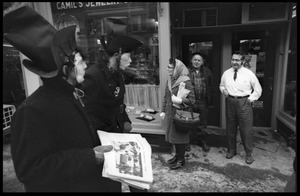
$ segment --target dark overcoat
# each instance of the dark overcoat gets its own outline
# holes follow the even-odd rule
[[[103,165],[96,165],[95,155],[92,148],[100,144],[100,140],[92,129],[87,115],[79,101],[73,96],[74,87],[69,84],[64,80],[56,78],[44,80],[44,85],[40,87],[20,105],[13,117],[11,127],[11,149],[12,157],[17,177],[25,186],[25,190],[29,192],[47,192],[55,191],[59,192],[96,191],[121,191],[121,187],[118,183],[106,178],[102,178],[102,169]]]
[[[125,110],[127,106],[124,104],[125,86],[123,76],[119,72],[113,76],[108,69],[107,65],[102,62],[91,66],[86,70],[84,83],[83,81],[82,85],[82,89],[86,95],[83,98],[84,106],[89,116],[93,126],[95,130],[101,130],[109,132],[123,133],[124,129],[124,122],[131,122]]]

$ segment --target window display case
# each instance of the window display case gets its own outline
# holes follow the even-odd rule
[[[133,62],[124,70],[123,75],[125,80],[127,97],[125,104],[134,106],[159,107],[157,103],[149,105],[143,105],[149,103],[147,93],[147,89],[155,89],[152,93],[153,97],[158,98],[157,89],[160,83],[159,78],[159,67],[158,34],[158,25],[157,2],[68,2],[52,2],[51,5],[54,24],[57,27],[65,27],[71,25],[77,25],[77,32],[80,39],[80,46],[87,55],[87,66],[97,63],[99,59],[99,52],[105,49],[105,45],[113,36],[120,35],[126,35],[134,37],[145,43],[130,54]],[[143,92],[139,91],[144,88]]]

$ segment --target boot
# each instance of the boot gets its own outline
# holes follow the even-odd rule
[[[231,159],[232,158],[237,154],[236,151],[230,151],[232,152],[227,152],[226,157],[227,159]]]
[[[178,159],[176,154],[174,157],[168,160],[167,161],[168,164],[174,164],[177,160]]]
[[[172,170],[175,170],[183,167],[185,163],[185,160],[183,159],[178,159],[176,163],[174,163],[171,167]]]
[[[205,152],[207,152],[211,149],[210,148],[207,144],[207,137],[208,135],[205,129],[205,128],[200,129],[199,127],[198,129],[199,133],[200,133],[198,138],[199,142],[199,146],[203,148],[201,149]]]

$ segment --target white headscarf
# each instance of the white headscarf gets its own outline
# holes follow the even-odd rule
[[[176,80],[172,86],[171,85],[171,79],[169,76],[168,82],[169,88],[174,88],[178,86],[181,82],[184,82],[191,79],[187,76],[189,75],[189,71],[183,62],[177,59],[175,59],[176,64],[175,67],[173,75],[173,78]]]

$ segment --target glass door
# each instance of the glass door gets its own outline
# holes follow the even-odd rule
[[[254,126],[261,127],[270,127],[271,119],[271,115],[272,103],[274,70],[275,56],[275,52],[277,44],[278,36],[278,32],[275,30],[265,30],[261,31],[251,31],[234,33],[232,37],[232,50],[240,50],[245,56],[245,60],[244,66],[252,70],[256,75],[262,87],[262,95],[258,100],[253,103]]]
[[[221,48],[220,35],[216,34],[207,35],[203,34],[204,35],[199,35],[183,36],[182,41],[183,39],[183,48],[182,52],[183,56],[183,61],[187,67],[191,66],[190,60],[191,58],[191,54],[195,52],[200,52],[204,54],[205,64],[211,71],[213,75],[213,95],[212,104],[209,108],[208,115],[208,126],[215,126],[220,127],[220,116],[221,118],[220,109],[220,94],[219,89],[220,77],[220,59],[221,51],[220,53]]]

